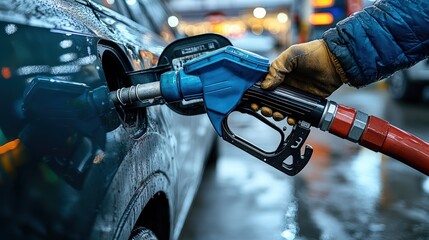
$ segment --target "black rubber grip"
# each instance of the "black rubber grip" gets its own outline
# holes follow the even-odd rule
[[[327,101],[326,99],[316,96],[295,88],[283,86],[282,85],[273,90],[263,90],[258,83],[250,87],[243,97],[242,101],[250,103],[255,103],[259,105],[268,107],[285,115],[285,116],[292,117],[298,120],[303,120],[309,123],[313,126],[318,127],[324,111]]]

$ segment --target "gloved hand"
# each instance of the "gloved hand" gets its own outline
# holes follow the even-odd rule
[[[261,84],[262,89],[272,90],[282,83],[322,97],[327,97],[344,83],[348,82],[346,75],[335,56],[329,50],[324,40],[315,40],[307,43],[293,45],[282,53],[273,61],[265,78]],[[281,113],[275,112],[271,109],[267,107],[262,107],[261,112],[264,116],[271,117],[278,121],[286,118]],[[256,111],[261,107],[256,104],[252,104],[252,109]]]

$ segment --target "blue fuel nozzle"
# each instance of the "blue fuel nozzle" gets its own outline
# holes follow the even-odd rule
[[[203,88],[201,80],[198,76],[186,74],[182,71],[171,71],[165,73],[161,75],[161,79],[160,83],[161,87],[161,94],[164,100],[169,103],[185,100],[189,101],[190,100],[199,99],[203,97]]]
[[[268,71],[269,65],[269,59],[232,46],[228,46],[196,58],[184,64],[183,69],[177,72],[170,72],[164,73],[161,77],[161,92],[164,99],[168,102],[178,101],[183,99],[188,100],[203,98],[205,107],[209,118],[219,136],[222,136],[222,121],[239,103],[244,93],[254,84],[265,76]]]

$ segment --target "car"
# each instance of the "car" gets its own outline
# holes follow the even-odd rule
[[[215,158],[216,148],[216,136],[207,117],[203,115],[193,116],[183,116],[165,105],[148,107],[138,106],[130,107],[112,106],[110,102],[99,99],[107,93],[139,83],[127,77],[127,73],[148,70],[156,67],[163,50],[169,43],[182,36],[166,24],[170,13],[164,2],[156,0],[4,0],[0,4],[0,110],[0,232],[3,239],[177,239],[199,185],[207,159]]]
[[[401,70],[388,77],[387,80],[389,87],[389,92],[392,98],[399,101],[408,102],[418,102],[424,98],[424,92],[426,87],[429,86],[429,60],[426,59],[419,62],[415,65],[409,68]]]

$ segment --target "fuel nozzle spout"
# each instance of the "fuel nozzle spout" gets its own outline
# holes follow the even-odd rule
[[[139,106],[147,106],[158,105],[166,103],[172,103],[184,100],[192,100],[202,98],[202,84],[198,76],[187,74],[182,70],[178,71],[170,71],[162,74],[159,81],[143,84],[138,84],[134,86],[119,89],[110,93],[110,97],[116,105],[129,105],[139,101]]]
[[[110,98],[115,105],[130,105],[136,102],[147,103],[143,105],[148,106],[154,105],[161,101],[161,89],[160,82],[153,82],[149,83],[143,84],[138,84],[134,86],[121,88],[115,91],[110,92]]]

